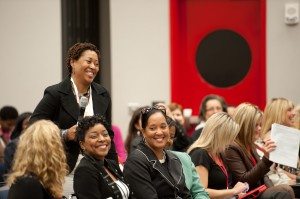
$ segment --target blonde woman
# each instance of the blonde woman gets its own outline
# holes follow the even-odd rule
[[[275,123],[283,125],[290,127],[294,127],[294,123],[295,115],[294,106],[293,102],[285,98],[275,98],[270,101],[265,108],[264,113],[262,124],[262,135],[264,139],[266,139],[270,138],[270,133],[272,124]]]
[[[266,185],[268,188],[257,198],[293,198],[294,196],[293,190],[289,186],[285,185],[274,187],[270,179],[266,175],[270,169],[271,164],[274,163],[269,160],[269,153],[275,149],[276,147],[275,143],[269,139],[265,141],[265,145],[263,147],[264,156],[260,159],[256,151],[257,146],[255,145],[255,141],[260,137],[262,114],[258,107],[249,103],[242,103],[237,107],[233,117],[236,122],[240,125],[240,129],[235,141],[226,151],[225,155],[228,166],[232,174],[233,178],[233,182],[243,181],[248,183],[250,190],[254,189],[262,185]]]
[[[240,194],[243,194],[247,189],[247,185],[244,183],[238,182],[232,189],[231,184],[231,178],[222,154],[225,150],[234,140],[239,130],[239,125],[233,121],[233,119],[226,113],[216,113],[208,119],[201,135],[191,146],[188,150],[189,156],[190,154],[192,160],[196,167],[197,172],[200,178],[202,184],[206,189],[209,194],[210,198],[231,198]]]
[[[7,183],[10,188],[8,198],[13,199],[29,198],[34,199],[62,198],[63,180],[67,173],[67,169],[66,158],[62,143],[59,129],[52,121],[40,120],[29,126],[21,136],[18,145],[13,164],[12,170],[7,180]]]
[[[294,127],[295,117],[294,105],[293,102],[285,98],[274,98],[266,105],[262,121],[262,138],[264,141],[270,138],[271,128],[272,124],[275,123],[283,125],[290,127]],[[271,170],[268,174],[274,185],[283,184],[289,184],[290,180],[295,180],[297,176],[293,174],[288,172],[283,171],[277,164],[273,164],[271,168]]]
[[[294,124],[295,128],[296,128],[300,130],[300,105],[298,105],[294,108],[295,114],[295,126]]]

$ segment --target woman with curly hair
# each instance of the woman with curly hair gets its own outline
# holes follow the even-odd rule
[[[77,43],[69,48],[66,58],[66,64],[69,74],[64,80],[57,84],[50,86],[45,89],[43,97],[35,109],[30,119],[30,123],[42,119],[52,120],[61,130],[61,135],[63,139],[67,157],[67,161],[69,169],[69,173],[66,177],[64,187],[64,194],[69,195],[74,192],[72,188],[73,183],[74,171],[75,166],[79,163],[81,156],[79,156],[80,148],[78,144],[75,140],[76,136],[76,130],[78,119],[87,116],[98,114],[104,115],[111,126],[111,98],[109,92],[101,85],[94,81],[100,70],[100,61],[101,57],[98,49],[93,43]],[[118,160],[114,142],[112,139],[111,148],[106,158]],[[111,138],[113,139],[114,135],[113,131],[111,131]]]
[[[8,196],[9,199],[19,199],[24,198],[39,199],[58,198],[62,198],[63,186],[64,177],[67,173],[66,157],[61,140],[59,128],[51,121],[41,120],[30,125],[21,136],[19,142],[15,156],[11,173],[8,177],[7,183],[10,188]]]
[[[78,166],[75,170],[74,177],[74,190],[78,199],[98,199],[115,198],[126,199],[130,198],[130,194],[128,186],[125,182],[121,171],[117,163],[113,160],[105,159],[111,146],[111,140],[109,132],[111,129],[103,116],[94,115],[96,116],[88,116],[79,121],[77,129],[77,140],[81,148],[83,156]]]

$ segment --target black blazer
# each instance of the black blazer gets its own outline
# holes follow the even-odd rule
[[[135,198],[151,199],[184,198],[182,199],[191,198],[190,193],[185,183],[185,179],[181,163],[177,156],[169,151],[165,151],[166,155],[166,167],[162,164],[159,161],[152,150],[148,146],[143,143],[140,143],[137,148],[137,149],[130,153],[129,157],[128,157],[124,166],[124,175],[126,182],[128,182],[134,194]]]
[[[75,170],[74,177],[74,183],[73,185],[75,194],[78,199],[105,199],[110,197],[113,198],[122,198],[115,183],[111,183],[113,181],[103,177],[107,174],[103,167],[105,165],[108,170],[119,180],[125,183],[122,172],[117,164],[113,161],[105,159],[104,161],[96,160],[91,157],[85,155],[81,160],[78,166]]]
[[[70,76],[58,84],[49,87],[45,89],[43,97],[35,109],[31,117],[30,122],[31,123],[35,121],[43,119],[47,119],[52,121],[57,124],[60,129],[67,129],[71,127],[76,124],[78,119],[79,113],[79,107],[72,89],[72,86]],[[110,125],[111,123],[111,100],[110,96],[108,92],[104,87],[94,82],[91,85],[92,90],[92,94],[94,114],[100,114],[105,116]],[[65,143],[67,155],[67,160],[69,167],[70,172],[74,169],[79,153],[80,149],[78,143],[74,141],[67,141]],[[108,159],[112,159],[117,160],[117,156],[113,139],[113,131],[109,131],[111,139],[111,148],[107,156]]]

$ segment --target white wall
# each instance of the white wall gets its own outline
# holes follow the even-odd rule
[[[136,102],[141,105],[149,104],[154,100],[163,100],[168,102],[170,98],[170,87],[169,68],[170,62],[169,53],[169,0],[133,0],[129,1],[119,0],[110,0],[111,23],[112,79],[113,122],[121,127],[124,136],[127,132],[127,127],[130,117],[127,105],[131,102]],[[0,86],[1,92],[0,107],[7,104],[15,105],[20,112],[27,111],[32,111],[42,96],[44,88],[61,80],[61,16],[60,0],[0,0]],[[300,0],[267,0],[267,94],[268,98],[281,96],[289,98],[300,104],[299,80],[300,68],[300,24],[291,27],[284,24],[284,2],[299,2]]]
[[[268,99],[275,97],[285,97],[295,102],[300,104],[300,88],[299,90],[300,80],[299,76],[300,74],[300,24],[293,26],[289,26],[284,23],[284,15],[285,3],[292,2],[298,2],[300,5],[300,0],[267,0],[267,95]]]
[[[0,75],[0,89],[1,93],[0,102],[0,107],[10,104],[16,107],[19,112],[28,111],[33,111],[33,110],[43,95],[45,87],[60,81],[62,76],[61,71],[61,19],[60,0],[0,0],[0,58],[1,56],[0,66],[1,70]]]
[[[169,31],[169,0],[133,0],[129,1],[119,0],[110,0],[111,28],[112,82],[113,122],[121,127],[124,135],[127,133],[128,124],[131,117],[128,110],[128,103],[137,103],[141,105],[148,105],[154,100],[160,100],[169,102],[170,94],[170,82],[169,75],[170,61],[169,54],[170,50]]]

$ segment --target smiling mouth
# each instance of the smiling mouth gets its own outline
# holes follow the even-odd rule
[[[108,145],[106,144],[104,145],[100,145],[96,147],[102,149],[107,149],[108,147]]]
[[[158,142],[162,142],[164,139],[164,137],[159,137],[161,138],[153,138]]]
[[[91,76],[91,78],[95,76],[95,74],[93,72],[89,71],[86,72],[86,73],[90,78]]]

